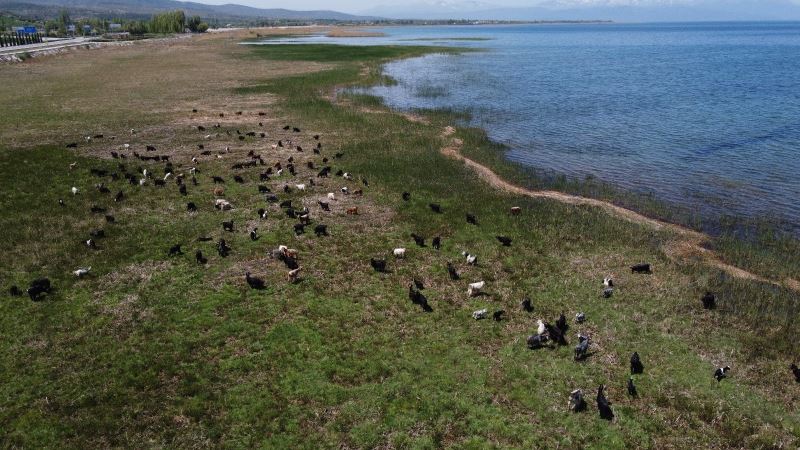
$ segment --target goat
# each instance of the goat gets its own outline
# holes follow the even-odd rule
[[[331,192],[330,191],[327,195],[327,198],[330,200],[335,200],[335,194]]]
[[[512,207],[511,210],[510,209],[512,215],[519,215],[521,212],[521,208],[519,207]]]
[[[103,229],[94,229],[89,232],[90,237],[97,238],[101,238],[105,237],[105,234]]]
[[[410,193],[406,192],[403,192],[402,195],[402,199],[405,201],[409,201],[410,199]]]
[[[728,365],[723,367],[717,368],[714,373],[714,378],[715,378],[717,382],[721,382],[722,379],[727,378],[727,374],[730,370],[731,369]]]
[[[575,316],[575,322],[577,323],[581,323],[585,322],[586,318],[585,313],[583,312],[577,312]]]
[[[187,211],[190,212],[196,212],[197,210],[197,209],[196,205],[192,202],[188,202],[187,205]]]
[[[568,330],[569,326],[567,322],[566,318],[562,311],[559,317],[556,321],[555,325],[563,335]]]
[[[168,252],[168,256],[182,255],[181,245],[179,244],[178,244],[171,246]]]
[[[481,320],[486,318],[488,313],[488,309],[480,309],[482,310],[477,310],[472,313],[472,315],[473,319],[477,320]]]
[[[349,188],[345,186],[346,187],[343,187],[339,190],[345,195],[349,195]]]
[[[187,196],[188,194],[186,186],[187,185],[181,184],[179,188],[179,193],[184,196]]]
[[[317,237],[324,236],[328,236],[327,227],[328,226],[323,224],[319,224],[315,226],[314,231],[314,232]]]
[[[412,233],[411,236],[415,242],[419,247],[425,247],[425,238],[416,234]]]
[[[250,272],[246,272],[245,279],[247,283],[252,289],[261,290],[265,288],[265,284],[264,280],[256,277],[252,277]]]
[[[115,223],[115,217],[112,215],[105,215],[105,219],[107,223]]]
[[[107,211],[106,208],[98,207],[100,206],[93,205],[92,207],[91,205],[90,211],[93,213],[104,213]]]
[[[22,296],[23,293],[16,285],[12,285],[9,290],[9,295],[12,296]]]
[[[434,213],[441,213],[441,207],[439,204],[431,203],[430,202],[429,207]]]
[[[646,263],[642,263],[640,264],[636,264],[632,266],[631,267],[631,272],[633,273],[648,274],[652,273],[650,264]]]
[[[287,281],[291,283],[295,283],[297,282],[299,278],[299,274],[301,270],[300,266],[298,268],[291,270],[287,273]]]
[[[568,406],[570,411],[575,412],[575,413],[584,411],[586,409],[587,405],[584,399],[583,393],[581,389],[575,389],[570,394]]]
[[[613,294],[613,288],[609,287],[605,287],[607,288],[604,288],[602,294],[603,298],[610,298]]]
[[[304,184],[296,184],[295,187],[300,191],[305,191],[306,189],[306,185]]]
[[[260,238],[259,237],[257,233],[258,228],[256,227],[255,227],[249,233],[251,241],[256,241]]]
[[[234,224],[232,220],[230,221],[223,221],[222,224],[223,230],[229,232],[233,232],[234,230]]]
[[[349,215],[358,215],[358,207],[349,207],[351,208],[347,208],[346,213]]]
[[[459,280],[460,277],[455,268],[450,262],[447,262],[447,268],[449,275],[450,279],[454,281]]]
[[[529,297],[525,297],[521,302],[520,305],[522,309],[526,312],[533,312],[534,308],[531,300]]]
[[[195,258],[197,263],[203,265],[205,265],[207,262],[207,258],[205,258],[200,250],[197,250],[195,254]]]
[[[578,345],[574,348],[574,360],[579,361],[585,359],[587,355],[589,346],[589,337],[579,334],[578,337],[579,341]]]
[[[236,183],[242,184],[244,183],[244,179],[240,176],[239,175],[235,175],[233,178]]]
[[[225,240],[224,239],[220,239],[217,246],[218,253],[222,258],[227,257],[231,249],[227,244]]]
[[[75,195],[79,192],[79,189],[78,188],[73,186],[71,189],[72,194]]]
[[[78,268],[77,270],[73,271],[73,273],[76,277],[81,278],[86,275],[88,275],[91,270],[91,266],[84,268]]]
[[[395,248],[393,251],[394,256],[398,259],[400,259],[404,258],[406,253],[406,249],[404,248]]]
[[[614,285],[612,277],[608,276],[603,279],[603,285],[605,288],[614,287]]]
[[[441,245],[441,238],[438,236],[437,236],[432,239],[432,246],[435,250],[439,250]]]
[[[503,310],[498,310],[493,313],[493,320],[498,322],[502,320],[505,313],[505,311]]]
[[[32,301],[39,301],[43,294],[50,294],[52,290],[51,283],[48,278],[40,278],[32,281],[29,287],[26,291]]]
[[[293,229],[296,235],[298,235],[298,236],[305,233],[305,227],[306,225],[302,223],[298,223],[293,226]]]
[[[223,187],[219,186],[218,186],[213,189],[213,194],[217,197],[223,196],[225,191]]]
[[[606,398],[604,392],[604,386],[600,385],[598,389],[596,400],[600,416],[602,419],[610,421],[613,420],[614,416],[613,412],[610,406],[610,402]]]
[[[386,261],[381,259],[371,258],[370,263],[374,270],[378,272],[383,273],[386,271]]]
[[[547,343],[548,339],[546,335],[539,334],[535,334],[529,336],[526,341],[529,348],[532,349],[538,349],[542,347]]]
[[[703,306],[704,309],[709,310],[714,309],[716,306],[716,295],[710,292],[706,292],[701,299]]]
[[[475,255],[470,254],[465,251],[462,251],[461,254],[466,260],[467,264],[472,265],[477,265],[477,256]]]
[[[644,367],[640,359],[638,352],[634,352],[630,359],[630,366],[631,374],[643,374]]]
[[[627,390],[629,395],[634,398],[638,397],[638,393],[635,385],[633,381],[633,377],[629,377],[627,384]]]
[[[477,218],[472,214],[467,213],[466,215],[466,219],[467,223],[475,225],[478,225]]]
[[[800,383],[800,368],[794,363],[790,364],[790,368],[794,376],[797,383]]]
[[[541,319],[537,319],[537,334],[539,334],[540,335],[545,333],[546,329],[546,327],[544,323]]]
[[[90,239],[89,239],[85,241],[85,244],[88,248],[93,249],[97,249],[97,246],[94,240]]]
[[[215,202],[215,208],[224,211],[232,209],[232,205],[227,201],[223,199],[216,199]]]
[[[320,201],[318,201],[318,203],[320,207],[323,211],[330,211],[329,203]]]
[[[222,178],[218,176],[212,176],[212,179],[215,184],[224,184],[225,182],[226,181]]]
[[[420,292],[415,288],[414,283],[409,286],[409,297],[411,301],[415,304],[420,305],[425,312],[432,312],[433,310],[429,305],[426,297]]]
[[[479,282],[471,283],[468,285],[468,289],[467,293],[469,297],[474,297],[479,295],[483,292],[481,292],[485,285],[485,281],[481,281]]]
[[[261,208],[257,211],[257,212],[260,219],[267,219],[267,214],[265,209]]]
[[[512,239],[505,236],[496,236],[496,239],[504,246],[511,246],[512,240]]]

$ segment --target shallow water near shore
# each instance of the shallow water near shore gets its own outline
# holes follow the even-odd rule
[[[398,84],[369,88],[367,92],[381,97],[390,107],[403,110],[440,108],[469,111],[472,125],[483,127],[491,138],[508,146],[507,157],[514,162],[582,179],[590,176],[629,191],[652,194],[655,198],[690,210],[704,218],[731,216],[774,221],[796,233],[800,232],[800,72],[800,23],[698,23],[694,24],[631,24],[414,27],[381,27],[384,37],[335,39],[318,36],[286,39],[282,42],[330,42],[349,44],[423,44],[482,48],[488,51],[455,55],[433,55],[392,62],[383,68]]]

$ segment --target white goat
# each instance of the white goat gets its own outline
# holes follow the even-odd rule
[[[485,285],[485,281],[479,281],[481,282],[477,282],[469,284],[468,289],[468,296],[470,297],[474,297],[480,294]]]
[[[487,309],[480,309],[482,310],[477,310],[472,313],[472,315],[473,319],[478,320],[484,319],[487,317],[488,311]]]
[[[404,248],[395,248],[393,251],[394,256],[399,259],[401,259],[405,257],[406,249]]]

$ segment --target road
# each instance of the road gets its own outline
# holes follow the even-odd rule
[[[77,38],[68,39],[32,44],[9,47],[4,47],[0,48],[0,56],[6,56],[24,53],[26,52],[31,53],[39,51],[56,49],[87,44],[90,40],[84,37],[75,37]]]

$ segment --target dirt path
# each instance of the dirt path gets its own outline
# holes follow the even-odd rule
[[[452,137],[449,144],[440,151],[444,155],[461,161],[471,168],[485,181],[495,188],[508,192],[534,198],[546,198],[569,204],[594,206],[602,209],[610,214],[631,222],[649,226],[657,230],[667,230],[672,232],[676,238],[663,245],[664,253],[674,261],[685,261],[691,259],[697,259],[708,265],[721,270],[734,277],[778,285],[800,292],[800,282],[791,278],[781,281],[770,280],[724,262],[712,251],[703,247],[704,243],[710,240],[709,236],[681,226],[650,218],[635,212],[601,200],[577,196],[555,191],[541,190],[531,190],[514,185],[502,179],[488,167],[464,156],[460,152],[463,143],[460,139]],[[441,135],[446,138],[450,137],[456,132],[453,127],[447,126]]]

